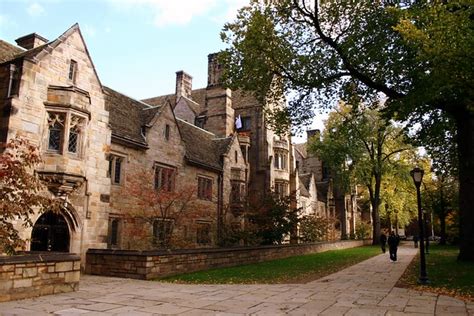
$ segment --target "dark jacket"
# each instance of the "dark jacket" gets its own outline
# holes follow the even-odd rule
[[[390,235],[388,238],[388,243],[389,247],[395,248],[399,245],[399,241],[400,241],[399,237],[395,235]]]

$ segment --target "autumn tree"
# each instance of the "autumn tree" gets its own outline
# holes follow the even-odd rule
[[[15,249],[23,249],[25,246],[25,240],[21,239],[18,229],[19,226],[13,223],[20,223],[24,227],[31,227],[33,224],[30,218],[35,214],[44,210],[53,211],[59,211],[61,205],[61,201],[54,199],[39,178],[34,168],[41,163],[41,158],[37,147],[31,144],[25,139],[17,137],[12,139],[7,143],[2,145],[0,159],[0,252],[11,254],[15,253]]]
[[[185,216],[188,219],[193,219],[199,215],[202,216],[205,209],[202,204],[198,201],[195,188],[190,186],[185,186],[179,189],[174,187],[173,178],[168,178],[170,182],[159,187],[156,184],[155,171],[151,169],[139,169],[127,176],[125,184],[120,193],[128,197],[132,203],[131,205],[122,205],[123,213],[126,219],[131,223],[138,221],[139,222],[129,226],[133,235],[128,237],[135,239],[135,247],[142,248],[169,248],[178,246],[180,242],[174,233],[176,227]],[[142,224],[144,223],[153,228],[155,235],[151,236]]]
[[[274,113],[276,125],[287,127],[309,122],[313,118],[315,108],[328,108],[334,106],[334,100],[346,99],[346,92],[356,90],[363,100],[378,99],[382,93],[387,99],[386,116],[425,125],[421,131],[438,133],[440,139],[447,135],[442,121],[449,119],[455,133],[450,135],[456,143],[460,183],[459,196],[461,224],[461,241],[459,259],[474,261],[474,193],[474,112],[473,107],[474,85],[474,60],[472,53],[474,46],[474,7],[471,0],[425,1],[315,1],[295,0],[255,1],[240,11],[236,20],[225,25],[221,38],[231,46],[221,56],[227,67],[225,81],[230,88],[240,88],[250,91],[262,101],[270,101],[285,92],[289,98],[288,107]],[[437,116],[442,120],[425,119]]]
[[[382,186],[384,179],[389,175],[395,175],[395,171],[400,168],[400,155],[409,150],[413,152],[412,147],[406,144],[403,129],[384,119],[377,109],[366,108],[361,110],[362,105],[355,107],[340,102],[339,108],[329,114],[321,140],[317,138],[310,139],[310,150],[316,152],[330,169],[332,174],[340,184],[349,183],[360,184],[364,186],[368,193],[372,211],[373,233],[373,243],[378,244],[380,233],[380,207],[384,194]]]

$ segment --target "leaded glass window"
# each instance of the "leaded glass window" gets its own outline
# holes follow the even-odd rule
[[[57,151],[57,152],[61,151],[62,140],[64,132],[65,116],[63,113],[56,113],[48,112],[48,124],[49,128],[48,137],[48,149],[52,151]]]
[[[76,116],[72,116],[71,121],[69,132],[68,152],[73,153],[78,153],[78,151],[80,143],[80,136],[84,119]]]

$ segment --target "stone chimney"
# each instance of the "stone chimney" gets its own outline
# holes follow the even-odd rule
[[[308,140],[313,137],[315,136],[320,139],[320,135],[321,133],[319,129],[316,129],[312,130],[307,130],[307,140]]]
[[[221,80],[223,69],[222,65],[218,62],[218,53],[208,54],[208,87],[211,87],[216,86],[221,84]]]
[[[31,33],[31,34],[26,35],[15,40],[18,46],[22,47],[28,50],[42,45],[48,43],[47,39],[35,33]]]
[[[191,99],[192,93],[192,76],[191,76],[183,71],[180,71],[176,72],[176,103],[182,96]]]

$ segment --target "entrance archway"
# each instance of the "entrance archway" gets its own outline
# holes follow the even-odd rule
[[[46,251],[69,252],[70,234],[68,225],[63,215],[50,212],[46,212],[37,220],[33,228],[31,239],[31,251]]]

